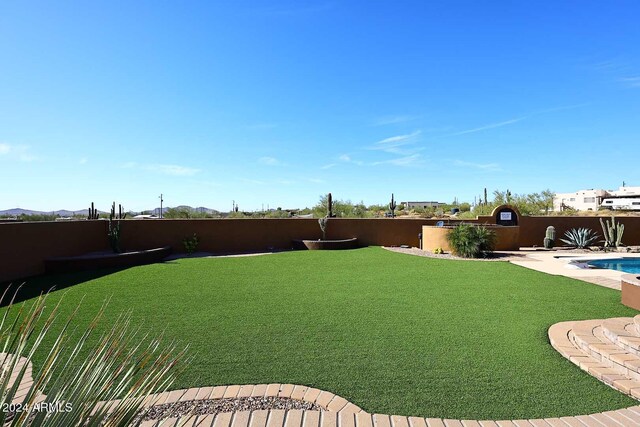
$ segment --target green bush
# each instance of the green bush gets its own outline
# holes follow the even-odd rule
[[[199,243],[199,240],[196,233],[194,233],[192,237],[187,237],[183,240],[183,244],[187,253],[190,255],[194,253],[196,250]]]
[[[496,237],[495,232],[483,226],[475,226],[471,224],[461,223],[449,231],[447,235],[447,240],[454,254],[466,258],[478,258],[482,256],[486,257],[488,253],[492,252],[495,247]]]

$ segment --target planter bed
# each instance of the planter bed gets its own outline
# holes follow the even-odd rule
[[[349,249],[353,249],[357,248],[357,238],[349,238],[351,239],[331,240],[294,240],[293,245],[294,249],[309,250],[332,250]]]
[[[50,258],[45,260],[45,271],[48,273],[58,273],[105,268],[122,267],[126,267],[156,263],[161,261],[169,255],[171,251],[171,247],[167,247],[157,248],[146,250],[125,252],[121,253],[105,252],[97,252],[78,256],[58,257]]]

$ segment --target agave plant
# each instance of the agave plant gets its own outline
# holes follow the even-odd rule
[[[28,306],[23,302],[14,314],[13,299],[5,310],[0,323],[0,343],[2,350],[0,357],[0,406],[11,410],[0,412],[0,424],[6,426],[126,426],[139,424],[144,401],[152,393],[166,391],[173,382],[178,370],[176,366],[185,356],[186,348],[178,352],[175,343],[162,348],[159,340],[140,336],[139,331],[130,331],[131,313],[121,315],[84,358],[80,355],[108,305],[104,304],[88,327],[74,340],[72,322],[80,306],[63,324],[39,370],[33,370],[33,382],[28,381],[29,365],[36,351],[42,347],[59,315],[59,302],[49,315],[45,315],[46,295],[41,295]],[[25,391],[21,385],[31,384]],[[6,289],[0,301],[6,296]]]
[[[576,248],[583,249],[588,247],[599,239],[599,236],[592,230],[588,228],[574,228],[565,232],[565,239],[559,239],[563,242],[572,247]]]
[[[483,226],[476,226],[469,224],[461,223],[449,231],[447,235],[448,242],[452,250],[456,255],[467,258],[477,258],[481,256],[485,256],[494,249],[496,238],[495,232]]]

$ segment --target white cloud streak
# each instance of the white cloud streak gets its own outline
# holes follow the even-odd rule
[[[137,169],[149,171],[172,176],[193,176],[199,173],[200,169],[182,166],[178,165],[166,164],[140,164],[136,162],[131,161],[129,162],[123,163],[120,167],[124,169]]]
[[[640,87],[640,76],[635,76],[633,77],[629,77],[621,78],[620,81],[624,83],[629,87],[635,88]]]
[[[177,165],[163,164],[153,164],[145,167],[146,170],[152,171],[160,173],[167,175],[176,176],[191,176],[195,175],[201,171],[195,168],[186,167]]]
[[[266,156],[258,159],[258,162],[261,164],[271,166],[275,166],[282,165],[282,163],[277,159],[273,157]]]
[[[0,155],[6,156],[9,158],[16,159],[23,162],[30,162],[38,159],[31,153],[30,146],[26,145],[14,145],[6,143],[0,143]]]
[[[404,123],[415,120],[417,118],[413,116],[403,115],[394,115],[390,116],[387,116],[379,118],[374,121],[374,126],[383,126],[397,124]]]
[[[477,163],[460,160],[455,160],[453,163],[455,166],[467,168],[472,168],[485,171],[489,171],[493,172],[502,170],[498,163]]]
[[[382,161],[373,162],[372,165],[376,166],[379,165],[392,165],[396,166],[405,167],[416,166],[422,164],[422,159],[420,154],[413,154],[413,155]]]
[[[520,117],[514,119],[508,120],[501,122],[489,124],[474,128],[458,132],[448,134],[443,136],[456,136],[474,133],[479,132],[486,130],[493,129],[513,124],[523,120],[527,117],[526,116]]]

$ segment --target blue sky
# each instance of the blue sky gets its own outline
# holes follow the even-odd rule
[[[393,191],[397,200],[471,201],[486,188],[525,193],[547,189],[564,192],[587,188],[617,188],[623,183],[640,186],[640,31],[638,2],[419,1],[380,1],[56,2],[8,1],[0,3],[0,209],[19,207],[42,210],[86,208],[92,200],[105,211],[113,200],[133,210],[154,208],[162,192],[167,206],[184,204],[229,210],[234,199],[241,209],[311,207],[323,193],[333,192],[334,198],[385,204]]]

